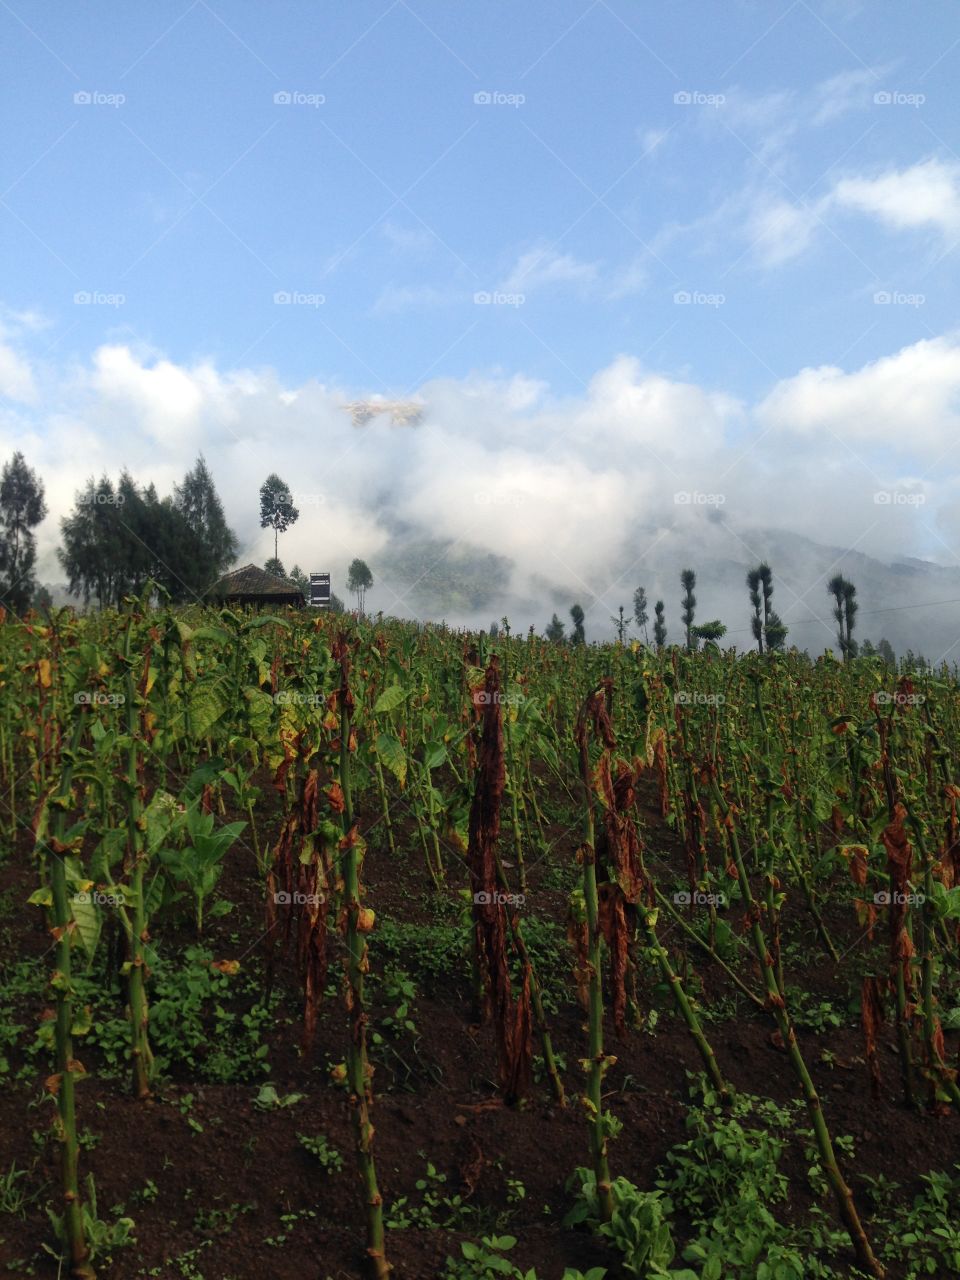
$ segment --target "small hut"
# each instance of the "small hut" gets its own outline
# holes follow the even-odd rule
[[[274,575],[251,563],[221,577],[207,592],[208,598],[219,603],[256,607],[273,606],[289,606],[304,607],[305,603],[304,593],[296,583]]]

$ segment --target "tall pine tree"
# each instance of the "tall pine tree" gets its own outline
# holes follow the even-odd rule
[[[21,452],[17,451],[9,462],[5,463],[0,474],[0,603],[15,614],[22,614],[29,606],[35,591],[36,540],[33,530],[47,515],[43,482],[26,463]]]

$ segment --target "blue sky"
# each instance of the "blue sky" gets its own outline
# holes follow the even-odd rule
[[[617,351],[749,396],[805,364],[863,362],[952,324],[957,262],[937,222],[897,230],[875,212],[830,200],[837,183],[928,163],[956,164],[955,92],[960,26],[955,4],[924,4],[922,23],[907,6],[786,3],[508,3],[192,4],[12,6],[0,15],[10,59],[2,95],[6,132],[3,278],[8,306],[46,314],[57,353],[85,355],[107,336],[149,341],[179,361],[208,355],[229,364],[268,364],[294,380],[318,375],[394,395],[433,375],[459,376],[485,366],[524,372],[574,394]],[[123,306],[78,309],[71,300],[79,290],[125,295]],[[475,306],[472,295],[506,284],[524,305]],[[276,307],[272,295],[283,290],[325,295],[323,306]],[[880,290],[925,295],[923,306],[873,304]],[[723,306],[676,306],[675,292],[724,296]],[[125,96],[121,105],[73,103],[81,91]],[[873,102],[883,92],[925,96],[921,105]],[[273,103],[283,91],[325,99],[322,105]],[[476,104],[473,96],[484,91],[525,100]],[[675,103],[682,92],[726,101]]]
[[[656,541],[720,505],[731,528],[778,527],[887,558],[903,552],[960,565],[954,446],[960,426],[960,338],[955,330],[960,197],[956,102],[960,25],[955,4],[900,5],[839,0],[642,4],[611,0],[524,4],[389,0],[343,4],[269,3],[11,4],[0,7],[8,73],[0,90],[6,144],[0,168],[3,285],[0,297],[0,446],[22,449],[45,477],[52,514],[39,534],[45,576],[56,577],[57,522],[87,474],[124,465],[166,490],[205,449],[249,559],[268,555],[256,518],[256,489],[269,470],[280,470],[318,512],[286,536],[286,557],[335,570],[357,553],[377,558],[398,522],[510,556],[526,575],[584,581],[635,546],[636,528],[624,521],[596,529],[596,510],[641,512]],[[415,399],[425,407],[420,427],[396,428],[382,415],[358,432],[341,406],[368,397]]]

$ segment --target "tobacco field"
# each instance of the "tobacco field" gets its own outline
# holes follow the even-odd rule
[[[121,611],[4,623],[0,637],[0,1271],[11,1276],[185,1280],[338,1280],[354,1276],[525,1280],[808,1280],[813,1277],[960,1275],[960,690],[955,669],[894,669],[878,659],[574,644],[321,613],[152,608],[145,597]]]

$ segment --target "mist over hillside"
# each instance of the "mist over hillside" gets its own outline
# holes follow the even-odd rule
[[[612,619],[621,603],[632,620],[634,590],[641,585],[646,589],[651,614],[654,600],[664,599],[669,641],[680,641],[680,570],[691,566],[697,573],[697,621],[719,618],[729,628],[723,644],[745,649],[752,646],[745,572],[764,559],[774,568],[775,606],[790,629],[787,643],[814,653],[836,647],[836,630],[825,582],[838,571],[855,583],[860,606],[855,635],[861,640],[887,638],[899,655],[910,649],[933,660],[960,657],[960,571],[910,556],[884,561],[861,552],[828,545],[783,529],[734,527],[724,516],[714,512],[657,528],[636,522],[624,547],[611,563],[597,563],[588,573],[565,573],[546,558],[540,574],[472,542],[432,537],[410,525],[394,528],[389,546],[370,561],[376,583],[368,604],[389,613],[481,629],[507,615],[514,631],[543,630],[555,610],[567,624],[572,603],[584,607],[588,639],[607,640],[615,634]]]

